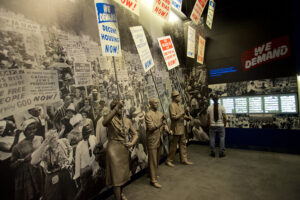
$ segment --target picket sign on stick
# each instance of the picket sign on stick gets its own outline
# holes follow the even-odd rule
[[[160,102],[161,107],[163,111],[164,115],[166,115],[160,96],[159,91],[158,92],[156,81],[153,75],[151,68],[154,67],[154,64],[152,56],[148,45],[147,40],[145,36],[144,30],[143,30],[142,26],[138,26],[134,27],[130,27],[130,30],[131,32],[136,46],[143,66],[144,71],[146,72],[150,70],[151,76],[154,83],[155,88]]]
[[[115,75],[116,82],[117,86],[119,100],[121,100],[120,88],[118,80],[117,71],[116,72],[115,56],[122,56],[121,51],[121,49],[119,33],[117,21],[117,18],[114,6],[110,4],[110,2],[106,0],[95,0],[95,5],[97,17],[98,27],[102,49],[102,52],[104,56],[112,56]],[[129,142],[128,141],[128,136],[125,131],[125,125],[123,116],[124,112],[122,112],[122,130],[125,135],[125,143]],[[110,42],[106,39],[110,37],[114,38],[113,42]]]

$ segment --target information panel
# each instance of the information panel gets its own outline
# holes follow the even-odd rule
[[[245,97],[237,97],[239,98],[235,98],[235,113],[239,114],[248,113],[248,109],[247,98]]]
[[[222,99],[222,104],[225,109],[226,113],[231,114],[233,114],[235,109],[234,102],[234,98],[226,98]]]
[[[276,95],[269,95],[253,96],[231,97],[220,97],[219,102],[224,107],[227,114],[252,114],[275,113],[280,114],[278,113],[294,114],[298,112],[297,99],[297,94],[278,94]],[[212,99],[210,99],[211,106],[213,103]]]
[[[265,96],[264,99],[264,103],[265,113],[276,113],[280,111],[279,108],[279,100],[278,96]]]
[[[250,97],[248,98],[249,106],[249,113],[262,113],[264,112],[263,107],[262,97],[258,96],[259,97]]]
[[[286,113],[295,113],[297,112],[296,101],[296,96],[294,95],[283,95],[285,96],[280,96],[280,102],[281,108],[281,112]]]

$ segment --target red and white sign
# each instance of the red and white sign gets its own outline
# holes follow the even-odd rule
[[[171,6],[171,4],[172,0],[154,0],[153,8],[152,12],[155,13],[161,17],[167,20],[168,20],[170,12]]]
[[[113,0],[116,2],[129,10],[135,14],[139,16],[139,0]]]
[[[168,68],[168,70],[170,70],[180,65],[179,64],[179,63],[175,49],[170,36],[163,36],[165,37],[158,38],[158,41],[163,55]]]
[[[243,67],[244,71],[266,63],[285,58],[291,55],[291,50],[290,46],[289,37],[288,36],[284,36],[284,37],[274,39],[274,40],[265,43],[257,46],[249,50],[248,50],[241,55],[241,60]]]
[[[199,40],[198,49],[197,62],[201,64],[205,63],[204,62],[204,58],[205,44],[206,41],[205,40],[202,36],[199,35]]]
[[[208,0],[197,0],[195,4],[192,12],[190,17],[195,24],[198,24],[200,20],[200,18],[205,7]]]

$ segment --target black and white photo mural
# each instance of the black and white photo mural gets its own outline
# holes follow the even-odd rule
[[[106,128],[102,125],[103,117],[109,113],[111,100],[118,98],[118,94],[112,57],[102,56],[94,0],[0,0],[0,145],[1,197],[7,199],[89,199],[107,189],[105,182],[105,148],[107,144],[107,137]],[[130,119],[139,136],[139,140],[133,149],[131,155],[130,169],[132,176],[147,166],[146,129],[144,117],[145,113],[149,109],[148,100],[157,95],[150,73],[145,73],[128,27],[142,25],[155,63],[153,71],[158,89],[164,108],[168,116],[168,106],[171,100],[171,93],[173,89],[185,88],[186,81],[181,69],[176,69],[177,73],[168,71],[156,38],[166,35],[171,35],[180,61],[180,68],[185,68],[184,53],[180,53],[184,48],[183,24],[180,19],[174,23],[170,23],[152,15],[151,9],[147,8],[147,2],[140,1],[140,17],[133,13],[111,0],[116,10],[121,45],[122,57],[115,58],[115,62],[121,96],[125,103],[126,116]],[[168,136],[165,140],[164,156],[168,153]]]

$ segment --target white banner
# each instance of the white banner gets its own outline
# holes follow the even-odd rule
[[[98,27],[99,31],[102,50],[103,55],[106,56],[122,56],[120,40],[116,14],[114,5],[108,4],[110,3],[106,0],[95,0],[95,5],[97,17]]]
[[[75,63],[74,66],[74,71],[75,85],[78,86],[86,86],[91,85],[93,84],[92,75],[91,67],[90,63]]]
[[[17,112],[21,112],[34,107],[35,106],[31,95],[29,95],[29,91],[27,86],[26,85],[26,76],[24,70],[17,70],[11,69],[9,70],[0,70],[0,119],[10,116],[17,113]]]
[[[60,95],[58,79],[58,72],[55,70],[36,70],[26,69],[28,70],[24,70],[26,75],[26,85],[28,88],[30,96],[32,96],[34,101],[34,104],[37,105],[48,103],[54,103],[60,101]]]
[[[181,11],[182,4],[182,0],[172,0],[172,7],[177,10],[180,11]]]
[[[152,12],[156,14],[166,20],[168,20],[170,14],[171,4],[171,0],[154,0]]]
[[[163,36],[165,37],[158,38],[158,41],[163,55],[166,63],[167,65],[168,70],[170,70],[178,66],[179,64],[179,63],[175,49],[170,36]]]
[[[190,26],[188,26],[188,35],[187,50],[187,57],[194,58],[195,58],[195,36],[196,38],[195,33],[195,29],[194,29]]]
[[[130,27],[130,30],[134,40],[136,46],[142,63],[144,71],[146,72],[151,69],[154,65],[154,62],[149,48],[145,34],[142,26],[137,26],[133,27]]]
[[[129,10],[135,14],[139,16],[139,0],[113,0],[116,2]]]
[[[213,21],[215,7],[216,5],[214,0],[210,0],[207,14],[206,23],[207,25],[211,30]]]
[[[198,49],[197,62],[201,64],[205,63],[204,62],[204,56],[205,46],[205,42],[206,42],[204,38],[199,35],[199,40]]]
[[[195,24],[198,24],[200,20],[200,18],[205,7],[207,2],[207,0],[197,0],[195,4],[192,12],[190,17]]]

